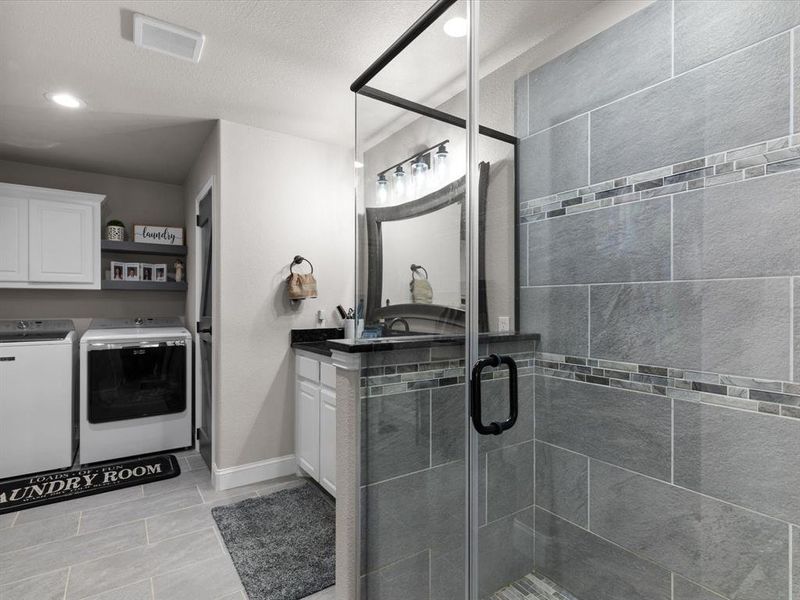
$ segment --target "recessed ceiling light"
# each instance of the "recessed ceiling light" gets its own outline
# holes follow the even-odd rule
[[[85,102],[79,98],[71,94],[64,92],[58,92],[56,93],[50,92],[44,95],[48,100],[60,106],[73,109],[82,108],[86,106]]]
[[[443,29],[446,34],[451,37],[458,38],[466,36],[468,27],[468,23],[466,19],[462,17],[454,17],[445,22]]]

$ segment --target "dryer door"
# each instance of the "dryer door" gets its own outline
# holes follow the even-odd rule
[[[134,419],[182,412],[187,409],[186,394],[186,342],[182,340],[124,344],[91,344],[88,354],[88,390],[87,415],[89,423],[100,423]]]

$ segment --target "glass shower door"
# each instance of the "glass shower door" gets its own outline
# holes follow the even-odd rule
[[[533,577],[534,555],[534,445],[534,363],[538,333],[522,331],[519,318],[520,256],[527,245],[518,222],[517,204],[518,140],[514,135],[513,114],[497,119],[497,109],[486,113],[494,118],[484,118],[484,94],[491,85],[480,78],[480,57],[485,55],[480,10],[491,5],[468,2],[469,26],[469,73],[467,133],[470,139],[468,157],[472,175],[470,249],[470,306],[468,394],[471,422],[468,426],[470,475],[470,540],[469,599],[503,599],[532,593],[534,589],[545,589],[547,584]],[[504,589],[516,585],[513,591]]]
[[[466,5],[458,1],[440,16],[356,94],[357,223],[359,235],[356,272],[359,284],[353,307],[366,321],[359,344],[373,344],[370,352],[361,353],[360,410],[360,599],[365,600],[420,600],[434,598],[465,600],[467,592],[468,506],[468,411],[466,350],[469,283],[467,271],[468,220],[466,130],[458,121],[466,115],[466,40],[444,36],[443,24],[453,17],[466,17]],[[449,83],[455,90],[433,104],[430,95]],[[450,73],[430,68],[433,61],[449,65]],[[438,107],[438,112],[420,111],[419,105]]]
[[[490,597],[505,586],[525,577],[533,571],[533,357],[537,335],[521,335],[517,312],[520,239],[516,216],[516,140],[512,125],[478,131],[475,106],[479,97],[467,85],[478,68],[467,69],[468,44],[476,35],[452,38],[443,33],[443,24],[457,17],[475,23],[478,2],[456,2],[356,95],[359,247],[357,272],[360,284],[354,304],[365,306],[365,336],[375,339],[373,350],[361,355],[361,599],[470,600]],[[407,74],[433,57],[452,66],[463,65],[458,80],[434,82],[449,89],[432,111],[421,110],[418,104],[430,105],[431,80],[422,81],[428,88],[416,89]]]

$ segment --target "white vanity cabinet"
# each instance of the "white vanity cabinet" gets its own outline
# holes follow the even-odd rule
[[[295,454],[298,467],[308,475],[318,481],[320,485],[335,497],[336,493],[336,371],[330,358],[299,350],[295,350],[295,385],[296,411],[295,422]]]
[[[101,289],[100,239],[101,225],[101,204],[106,196],[0,183],[0,287],[28,288]]]

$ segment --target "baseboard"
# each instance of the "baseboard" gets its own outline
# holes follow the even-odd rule
[[[218,468],[214,462],[212,466],[214,488],[220,491],[266,481],[295,474],[296,470],[296,460],[294,454],[222,469]]]

